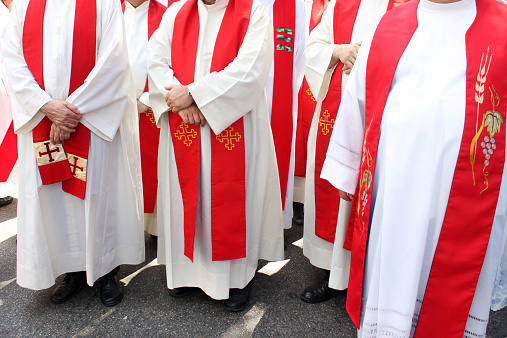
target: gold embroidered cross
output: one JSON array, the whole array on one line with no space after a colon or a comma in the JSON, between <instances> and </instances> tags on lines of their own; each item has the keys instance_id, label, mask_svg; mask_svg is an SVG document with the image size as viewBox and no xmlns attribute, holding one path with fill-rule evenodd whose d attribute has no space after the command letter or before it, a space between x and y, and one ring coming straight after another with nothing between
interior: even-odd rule
<instances>
[{"instance_id":1,"label":"gold embroidered cross","mask_svg":"<svg viewBox=\"0 0 507 338\"><path fill-rule=\"evenodd\" d=\"M174 135L175 135L178 140L183 140L183 142L187 147L191 146L192 142L192 139L197 137L197 132L193 129L188 130L188 125L187 125L183 122L181 122L180 127L180 129L176 131Z\"/></svg>"},{"instance_id":2,"label":"gold embroidered cross","mask_svg":"<svg viewBox=\"0 0 507 338\"><path fill-rule=\"evenodd\" d=\"M319 122L319 126L322 126L322 131L324 135L327 135L331 129L333 129L334 124L335 120L334 119L330 119L330 115L328 111L329 110L325 110L322 116L320 117Z\"/></svg>"},{"instance_id":3,"label":"gold embroidered cross","mask_svg":"<svg viewBox=\"0 0 507 338\"><path fill-rule=\"evenodd\" d=\"M216 136L217 140L221 143L225 143L225 145L228 150L232 150L235 146L235 143L239 142L241 138L241 136L238 132L234 132L234 128L233 127L229 127L221 133L220 134Z\"/></svg>"},{"instance_id":4,"label":"gold embroidered cross","mask_svg":"<svg viewBox=\"0 0 507 338\"><path fill-rule=\"evenodd\" d=\"M310 96L312 101L315 102L316 102L316 100L313 95L313 94L309 88L306 90L306 93Z\"/></svg>"},{"instance_id":5,"label":"gold embroidered cross","mask_svg":"<svg viewBox=\"0 0 507 338\"><path fill-rule=\"evenodd\" d=\"M152 110L150 109L144 113L150 118L150 122L154 124L156 123L154 116L154 114Z\"/></svg>"}]
</instances>

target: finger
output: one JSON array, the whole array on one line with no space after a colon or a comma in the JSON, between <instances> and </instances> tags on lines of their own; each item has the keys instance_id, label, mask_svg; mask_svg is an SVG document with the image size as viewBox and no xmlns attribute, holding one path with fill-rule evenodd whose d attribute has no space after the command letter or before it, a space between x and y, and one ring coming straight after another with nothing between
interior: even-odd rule
<instances>
[{"instance_id":1,"label":"finger","mask_svg":"<svg viewBox=\"0 0 507 338\"><path fill-rule=\"evenodd\" d=\"M55 137L55 132L54 125L51 126L50 135L50 140L51 144L55 145L56 144Z\"/></svg>"},{"instance_id":2,"label":"finger","mask_svg":"<svg viewBox=\"0 0 507 338\"><path fill-rule=\"evenodd\" d=\"M206 122L206 120L203 114L199 111L200 121L201 119L201 124L200 124L202 127L205 126Z\"/></svg>"},{"instance_id":3,"label":"finger","mask_svg":"<svg viewBox=\"0 0 507 338\"><path fill-rule=\"evenodd\" d=\"M176 85L167 85L169 86L164 86L165 89L169 91L173 89Z\"/></svg>"},{"instance_id":4,"label":"finger","mask_svg":"<svg viewBox=\"0 0 507 338\"><path fill-rule=\"evenodd\" d=\"M196 122L193 112L189 112L187 109L186 112L189 120L189 124L196 124Z\"/></svg>"},{"instance_id":5,"label":"finger","mask_svg":"<svg viewBox=\"0 0 507 338\"><path fill-rule=\"evenodd\" d=\"M81 114L76 106L68 102L64 101L64 105L73 113L77 115L81 115Z\"/></svg>"},{"instance_id":6,"label":"finger","mask_svg":"<svg viewBox=\"0 0 507 338\"><path fill-rule=\"evenodd\" d=\"M350 75L351 71L351 69L346 69L348 70L344 70L344 74L346 75Z\"/></svg>"},{"instance_id":7,"label":"finger","mask_svg":"<svg viewBox=\"0 0 507 338\"><path fill-rule=\"evenodd\" d=\"M182 112L181 112L179 113L178 113L182 119L185 124L189 124L189 120L187 116L187 115Z\"/></svg>"},{"instance_id":8,"label":"finger","mask_svg":"<svg viewBox=\"0 0 507 338\"><path fill-rule=\"evenodd\" d=\"M75 129L67 127L68 126L62 125L58 125L58 126L61 130L65 132L72 133L76 131Z\"/></svg>"}]
</instances>

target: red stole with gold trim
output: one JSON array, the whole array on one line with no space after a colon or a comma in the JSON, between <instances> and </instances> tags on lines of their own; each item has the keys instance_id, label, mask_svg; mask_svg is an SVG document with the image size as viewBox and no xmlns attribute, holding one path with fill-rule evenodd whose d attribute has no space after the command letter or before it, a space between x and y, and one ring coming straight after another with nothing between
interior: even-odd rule
<instances>
[{"instance_id":1,"label":"red stole with gold trim","mask_svg":"<svg viewBox=\"0 0 507 338\"><path fill-rule=\"evenodd\" d=\"M507 79L504 75L504 67L507 62L507 35L503 21L507 14L507 7L492 0L478 0L477 5L477 16L466 35L467 66L466 103L465 121L461 145L446 211L415 333L415 337L462 337L465 327L488 245L500 190L505 158L505 125L507 102ZM354 228L352 257L347 304L347 309L355 325L359 326L363 277L370 213L370 205L380 128L383 113L397 65L417 27L417 11L418 1L414 1L385 16L381 22L375 34L368 59L366 79L366 126L358 192L355 196L365 203L358 203Z\"/></svg>"},{"instance_id":2,"label":"red stole with gold trim","mask_svg":"<svg viewBox=\"0 0 507 338\"><path fill-rule=\"evenodd\" d=\"M343 63L339 62L335 69L331 79L328 91L319 113L319 119L316 142L315 165L314 177L315 185L315 230L316 236L329 242L334 243L337 222L339 209L339 196L338 191L326 180L320 178L322 168L331 136L334 124L341 100L343 68ZM333 22L334 44L350 44L355 22L360 4L360 0L347 1L339 0L335 3ZM395 3L395 0L389 0L387 10L392 9Z\"/></svg>"},{"instance_id":3,"label":"red stole with gold trim","mask_svg":"<svg viewBox=\"0 0 507 338\"><path fill-rule=\"evenodd\" d=\"M80 122L76 128L76 132L72 134L69 140L65 141L65 150L63 145L52 145L49 139L52 122L45 116L40 123L33 129L33 140L39 171L43 185L62 182L62 189L66 192L84 200L86 189L86 169L89 149L90 131ZM82 85L95 64L96 58L96 1L76 0L73 40L72 61L69 95ZM46 0L31 0L27 8L23 32L23 52L26 63L40 87L44 90L43 59L43 26Z\"/></svg>"},{"instance_id":4,"label":"red stole with gold trim","mask_svg":"<svg viewBox=\"0 0 507 338\"><path fill-rule=\"evenodd\" d=\"M213 261L238 259L246 257L246 225L245 150L243 117L217 135L210 129L211 163L211 218L212 252ZM169 113L169 121L184 209L184 221L185 255L193 260L200 153L200 127L195 125L185 125L178 114ZM184 86L194 81L199 33L199 17L197 0L188 0L182 7L175 18L172 43L172 64L175 76ZM220 72L235 59L242 44L250 21L253 0L229 0L215 43L210 72Z\"/></svg>"},{"instance_id":5,"label":"red stole with gold trim","mask_svg":"<svg viewBox=\"0 0 507 338\"><path fill-rule=\"evenodd\" d=\"M279 174L281 193L282 208L284 208L289 174L289 169L291 154L293 134L293 97L294 45L296 14L296 9L295 0L275 0L273 7L274 42L275 46L274 57L274 73L271 124Z\"/></svg>"},{"instance_id":6,"label":"red stole with gold trim","mask_svg":"<svg viewBox=\"0 0 507 338\"><path fill-rule=\"evenodd\" d=\"M142 179L143 183L144 213L153 213L155 206L158 182L157 174L158 156L160 130L157 126L151 107L147 112L139 115L139 129L141 156ZM167 8L156 0L151 0L149 4L148 13L148 41L159 26L164 13ZM121 2L123 13L125 10L125 2L122 0ZM148 92L148 80L146 80L145 92ZM169 4L173 3L169 0Z\"/></svg>"},{"instance_id":7,"label":"red stole with gold trim","mask_svg":"<svg viewBox=\"0 0 507 338\"><path fill-rule=\"evenodd\" d=\"M316 108L317 102L313 95L305 78L304 77L303 82L298 94L298 116L296 136L295 171L295 176L302 177L306 177L307 146L307 142L312 118ZM314 0L312 4L311 14L309 28L310 33L320 22L323 14L328 5L328 0Z\"/></svg>"}]
</instances>

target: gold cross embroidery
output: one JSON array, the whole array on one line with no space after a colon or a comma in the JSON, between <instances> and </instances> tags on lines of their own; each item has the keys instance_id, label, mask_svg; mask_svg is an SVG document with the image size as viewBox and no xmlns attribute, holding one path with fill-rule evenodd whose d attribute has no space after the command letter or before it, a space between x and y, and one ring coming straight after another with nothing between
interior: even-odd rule
<instances>
[{"instance_id":1,"label":"gold cross embroidery","mask_svg":"<svg viewBox=\"0 0 507 338\"><path fill-rule=\"evenodd\" d=\"M197 137L197 133L195 130L191 129L189 130L187 125L183 122L181 122L180 127L181 128L174 133L174 134L177 139L181 141L189 148L192 144L192 139Z\"/></svg>"},{"instance_id":2,"label":"gold cross embroidery","mask_svg":"<svg viewBox=\"0 0 507 338\"><path fill-rule=\"evenodd\" d=\"M311 98L312 101L315 102L316 102L316 100L313 95L313 94L310 89L307 89L306 92Z\"/></svg>"},{"instance_id":3,"label":"gold cross embroidery","mask_svg":"<svg viewBox=\"0 0 507 338\"><path fill-rule=\"evenodd\" d=\"M221 143L225 143L225 145L228 150L232 150L235 146L235 143L239 142L241 138L241 136L238 132L234 132L234 128L233 127L229 127L221 133L220 134L216 136L217 140Z\"/></svg>"},{"instance_id":4,"label":"gold cross embroidery","mask_svg":"<svg viewBox=\"0 0 507 338\"><path fill-rule=\"evenodd\" d=\"M330 119L330 115L328 111L329 110L325 110L322 116L320 117L319 122L319 126L322 126L322 131L324 135L327 135L331 129L333 129L334 124L335 120L334 119Z\"/></svg>"},{"instance_id":5,"label":"gold cross embroidery","mask_svg":"<svg viewBox=\"0 0 507 338\"><path fill-rule=\"evenodd\" d=\"M150 108L145 114L150 118L150 122L154 124L156 123L153 112Z\"/></svg>"}]
</instances>

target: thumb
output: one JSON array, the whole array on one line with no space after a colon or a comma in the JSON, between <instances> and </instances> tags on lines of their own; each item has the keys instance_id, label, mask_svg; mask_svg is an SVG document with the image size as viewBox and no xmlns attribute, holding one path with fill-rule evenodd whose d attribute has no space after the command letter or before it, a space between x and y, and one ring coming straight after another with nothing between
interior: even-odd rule
<instances>
[{"instance_id":1,"label":"thumb","mask_svg":"<svg viewBox=\"0 0 507 338\"><path fill-rule=\"evenodd\" d=\"M176 85L167 85L169 86L165 86L164 88L169 91L173 89L175 86Z\"/></svg>"},{"instance_id":2,"label":"thumb","mask_svg":"<svg viewBox=\"0 0 507 338\"><path fill-rule=\"evenodd\" d=\"M70 110L74 112L76 114L81 115L81 114L76 106L66 101L64 101L64 105Z\"/></svg>"}]
</instances>

